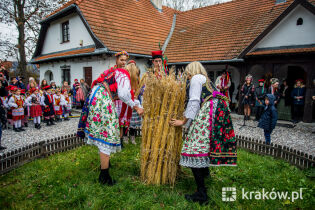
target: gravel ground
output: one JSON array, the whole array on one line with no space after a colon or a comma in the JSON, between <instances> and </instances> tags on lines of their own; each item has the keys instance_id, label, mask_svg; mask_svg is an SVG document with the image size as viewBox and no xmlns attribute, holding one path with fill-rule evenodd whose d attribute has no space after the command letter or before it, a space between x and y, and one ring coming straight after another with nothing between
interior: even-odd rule
<instances>
[{"instance_id":1,"label":"gravel ground","mask_svg":"<svg viewBox=\"0 0 315 210\"><path fill-rule=\"evenodd\" d=\"M33 143L52 139L56 137L62 136L75 133L77 129L79 118L72 118L68 121L64 121L56 123L56 125L52 126L48 126L47 127L45 123L41 123L42 128L39 130L34 128L34 124L30 121L27 128L23 128L27 131L19 132L15 132L11 129L3 130L2 137L2 145L8 149L0 151L0 154L6 153L6 152L21 148L28 145Z\"/></svg>"},{"instance_id":2,"label":"gravel ground","mask_svg":"<svg viewBox=\"0 0 315 210\"><path fill-rule=\"evenodd\" d=\"M304 152L309 153L307 154L315 156L315 134L312 133L312 131L315 131L315 123L299 123L293 128L288 128L276 126L276 127L271 136L271 142L275 144L279 144L285 146ZM239 135L265 141L264 134L263 130L257 127L258 122L251 120L246 122L246 125L250 125L248 126L242 127L243 121L243 116L232 114L232 116L235 133ZM292 124L286 121L278 121L279 123L283 123Z\"/></svg>"},{"instance_id":3,"label":"gravel ground","mask_svg":"<svg viewBox=\"0 0 315 210\"><path fill-rule=\"evenodd\" d=\"M28 127L25 132L16 133L12 129L8 130L4 130L2 136L2 145L8 149L0 151L0 154L17 149L35 142L39 142L44 140L48 140L56 137L75 133L78 125L79 118L73 118L69 121L64 121L57 123L57 125L48 127L42 122L42 128L38 130L34 128L34 124L30 122ZM312 131L315 131L315 123L311 124L299 123L296 127L292 128L276 127L271 136L271 141L274 143L290 147L297 150L308 153L310 155L315 155L315 134L312 134ZM254 126L252 127L247 126L245 127L240 127L243 123L243 116L232 114L233 123L236 135L239 135L253 138L259 140L264 140L263 130L257 127L257 122L252 121L247 121L247 125Z\"/></svg>"}]
</instances>

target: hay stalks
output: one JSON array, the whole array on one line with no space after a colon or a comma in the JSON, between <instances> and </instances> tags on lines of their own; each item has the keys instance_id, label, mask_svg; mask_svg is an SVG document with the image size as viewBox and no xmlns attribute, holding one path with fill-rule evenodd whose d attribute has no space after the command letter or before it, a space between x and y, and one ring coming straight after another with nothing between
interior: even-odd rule
<instances>
[{"instance_id":1,"label":"hay stalks","mask_svg":"<svg viewBox=\"0 0 315 210\"><path fill-rule=\"evenodd\" d=\"M146 87L144 95L144 111L145 109L142 133L143 132L141 148L141 179L148 184L154 184L158 185L163 184L169 184L174 185L177 173L180 150L182 139L182 132L181 128L176 128L169 125L170 120L173 118L182 119L184 109L185 93L185 81L181 81L175 78L174 74L164 75L160 78L157 78L154 74L149 73L146 83Z\"/></svg>"}]
</instances>

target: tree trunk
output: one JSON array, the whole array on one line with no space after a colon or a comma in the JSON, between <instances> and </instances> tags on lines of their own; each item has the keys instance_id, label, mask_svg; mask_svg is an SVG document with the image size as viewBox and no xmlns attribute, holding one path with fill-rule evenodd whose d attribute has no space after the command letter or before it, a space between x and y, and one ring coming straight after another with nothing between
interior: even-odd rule
<instances>
[{"instance_id":1,"label":"tree trunk","mask_svg":"<svg viewBox=\"0 0 315 210\"><path fill-rule=\"evenodd\" d=\"M25 21L24 6L22 2L22 0L15 1L17 4L17 20L16 18L18 32L19 32L18 42L18 46L19 56L20 60L18 66L18 76L20 76L24 77L24 83L27 79L27 74L26 69L27 63L26 59L25 46Z\"/></svg>"}]
</instances>

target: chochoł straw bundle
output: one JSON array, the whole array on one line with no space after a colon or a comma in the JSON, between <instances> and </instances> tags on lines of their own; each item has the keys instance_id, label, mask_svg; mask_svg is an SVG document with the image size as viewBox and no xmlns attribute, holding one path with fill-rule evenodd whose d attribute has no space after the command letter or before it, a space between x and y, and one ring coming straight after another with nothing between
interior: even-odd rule
<instances>
[{"instance_id":1,"label":"chocho\u0142 straw bundle","mask_svg":"<svg viewBox=\"0 0 315 210\"><path fill-rule=\"evenodd\" d=\"M145 183L158 185L163 184L169 184L174 185L178 168L182 138L182 127L174 127L169 124L171 118L182 119L183 115L186 92L185 80L181 79L177 79L173 74L158 77L150 72L145 86L144 99L144 115L142 133L141 156L141 178Z\"/></svg>"}]
</instances>

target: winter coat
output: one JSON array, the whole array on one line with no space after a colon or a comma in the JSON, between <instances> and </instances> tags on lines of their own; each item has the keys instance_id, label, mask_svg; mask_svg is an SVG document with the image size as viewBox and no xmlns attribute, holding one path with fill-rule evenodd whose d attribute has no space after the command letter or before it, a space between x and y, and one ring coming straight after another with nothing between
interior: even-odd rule
<instances>
[{"instance_id":1,"label":"winter coat","mask_svg":"<svg viewBox=\"0 0 315 210\"><path fill-rule=\"evenodd\" d=\"M291 93L291 97L293 98L293 103L296 105L304 105L305 94L306 90L305 92L305 87L303 86L299 87L295 87ZM295 98L299 96L303 96L303 98L301 99L297 99Z\"/></svg>"},{"instance_id":2,"label":"winter coat","mask_svg":"<svg viewBox=\"0 0 315 210\"><path fill-rule=\"evenodd\" d=\"M268 131L271 132L275 127L277 122L278 116L277 111L274 105L275 97L275 96L271 94L267 94L267 96L269 100L269 105L265 107L264 111L259 121L258 127Z\"/></svg>"}]
</instances>

